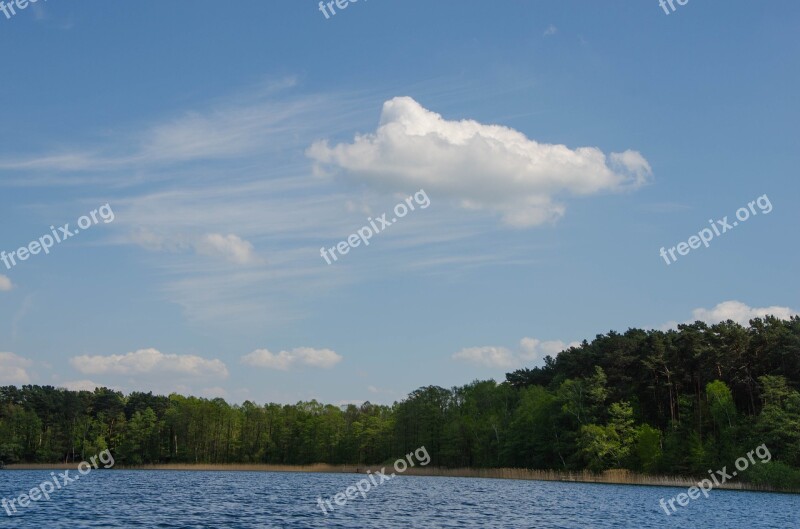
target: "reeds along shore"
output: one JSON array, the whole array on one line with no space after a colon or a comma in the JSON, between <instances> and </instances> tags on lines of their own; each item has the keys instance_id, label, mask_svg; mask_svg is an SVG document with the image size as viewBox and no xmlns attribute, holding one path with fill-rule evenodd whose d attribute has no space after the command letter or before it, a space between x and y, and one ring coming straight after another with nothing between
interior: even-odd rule
<instances>
[{"instance_id":1,"label":"reeds along shore","mask_svg":"<svg viewBox=\"0 0 800 529\"><path fill-rule=\"evenodd\" d=\"M698 480L686 477L648 475L634 473L623 469L609 470L596 474L587 470L568 472L549 470L536 470L512 468L460 468L416 467L407 469L402 475L502 479L571 482L688 488L697 485ZM394 470L389 463L384 466L366 466L318 464L297 466L289 465L243 464L167 464L132 466L116 465L113 470L158 470L181 471L232 471L277 472L340 473L364 474L385 469L387 475ZM732 481L714 487L718 489L775 492L800 493L800 490L783 490L769 486L737 481ZM6 466L6 470L60 470L77 468L75 464L17 464Z\"/></svg>"}]
</instances>

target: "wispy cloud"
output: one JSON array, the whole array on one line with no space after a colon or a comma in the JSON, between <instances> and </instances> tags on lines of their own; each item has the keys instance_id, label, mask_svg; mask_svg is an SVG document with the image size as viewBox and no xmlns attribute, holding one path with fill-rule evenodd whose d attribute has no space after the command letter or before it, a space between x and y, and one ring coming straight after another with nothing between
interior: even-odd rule
<instances>
[{"instance_id":1,"label":"wispy cloud","mask_svg":"<svg viewBox=\"0 0 800 529\"><path fill-rule=\"evenodd\" d=\"M409 217L365 251L337 267L328 267L318 254L321 246L335 244L367 222L367 216L392 208L397 199L420 188L403 189L398 196L386 187L353 185L350 181L313 174L313 162L303 155L315 139L333 134L349 134L372 121L372 109L378 108L381 100L370 95L290 95L296 81L289 78L229 96L201 108L183 111L137 131L123 132L93 145L79 145L69 151L0 158L0 169L12 167L19 180L13 184L4 179L0 185L75 185L93 189L101 181L110 194L102 199L113 202L117 219L98 244L133 245L146 250L134 255L141 265L153 271L164 298L182 307L187 318L197 324L233 327L269 320L276 325L303 317L302 302L329 291L402 269L417 273L458 273L458 269L515 262L527 250L509 245L477 245L473 242L491 230L491 210L477 211L446 192L424 215Z\"/></svg>"},{"instance_id":2,"label":"wispy cloud","mask_svg":"<svg viewBox=\"0 0 800 529\"><path fill-rule=\"evenodd\" d=\"M314 118L323 122L330 114L330 98L321 96L274 98L275 93L293 87L295 80L285 79L236 96L205 109L188 111L126 135L108 138L102 143L88 147L78 147L34 155L0 158L0 170L75 172L104 172L104 180L130 178L131 169L149 169L149 180L162 180L165 174L151 171L157 169L164 170L170 167L186 167L186 163L259 157L291 147L295 142L296 135L311 133L317 126ZM77 174L75 184L81 185L87 182ZM72 178L60 178L61 185L68 185ZM136 180L143 180L140 173Z\"/></svg>"},{"instance_id":3,"label":"wispy cloud","mask_svg":"<svg viewBox=\"0 0 800 529\"><path fill-rule=\"evenodd\" d=\"M253 245L247 241L234 234L224 235L213 233L203 236L197 245L197 251L202 254L215 256L219 256L232 262L239 264L253 264L261 261L255 254Z\"/></svg>"}]
</instances>

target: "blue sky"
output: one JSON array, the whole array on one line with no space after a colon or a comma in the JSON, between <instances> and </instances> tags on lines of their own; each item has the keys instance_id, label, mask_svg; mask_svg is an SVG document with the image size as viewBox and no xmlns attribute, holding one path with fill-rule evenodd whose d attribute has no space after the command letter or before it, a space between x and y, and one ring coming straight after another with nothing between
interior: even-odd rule
<instances>
[{"instance_id":1,"label":"blue sky","mask_svg":"<svg viewBox=\"0 0 800 529\"><path fill-rule=\"evenodd\" d=\"M497 378L515 367L536 365L570 343L628 327L663 328L689 320L740 320L766 313L788 316L800 308L795 271L800 257L794 238L798 220L799 7L795 2L703 2L692 0L667 16L656 0L637 2L527 1L359 1L326 19L314 1L123 3L49 0L0 18L5 93L0 106L0 208L0 249L7 254L108 203L115 216L9 268L0 263L0 384L50 384L73 388L109 387L288 403L314 398L328 402L391 402L422 385L456 386L477 378ZM330 248L421 189L430 201L328 266L319 249ZM754 216L667 266L658 250L672 247L766 194Z\"/></svg>"}]
</instances>

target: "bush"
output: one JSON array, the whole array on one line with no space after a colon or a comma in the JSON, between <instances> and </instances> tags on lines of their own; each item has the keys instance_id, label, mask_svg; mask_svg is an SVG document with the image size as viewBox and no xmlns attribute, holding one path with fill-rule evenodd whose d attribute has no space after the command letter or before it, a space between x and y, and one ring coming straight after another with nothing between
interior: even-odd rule
<instances>
[{"instance_id":1,"label":"bush","mask_svg":"<svg viewBox=\"0 0 800 529\"><path fill-rule=\"evenodd\" d=\"M795 469L783 463L774 461L768 463L760 464L749 469L742 478L749 482L758 485L769 486L780 489L789 489L800 490L800 470Z\"/></svg>"}]
</instances>

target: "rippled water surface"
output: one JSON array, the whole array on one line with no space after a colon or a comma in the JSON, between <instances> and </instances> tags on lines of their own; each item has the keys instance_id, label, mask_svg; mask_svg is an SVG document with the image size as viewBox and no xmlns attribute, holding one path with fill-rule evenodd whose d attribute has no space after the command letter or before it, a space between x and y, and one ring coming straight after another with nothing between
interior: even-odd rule
<instances>
[{"instance_id":1,"label":"rippled water surface","mask_svg":"<svg viewBox=\"0 0 800 529\"><path fill-rule=\"evenodd\" d=\"M366 498L357 497L326 516L317 504L317 497L329 498L355 484L364 475L242 472L96 471L54 493L49 501L38 501L11 517L0 510L0 528L78 528L310 528L325 527L348 528L531 528L556 529L621 528L787 529L800 527L800 496L712 490L708 499L701 497L669 517L659 508L659 498L672 498L686 489L525 481L401 476L370 490ZM50 478L50 471L0 471L0 498L15 498Z\"/></svg>"}]
</instances>

